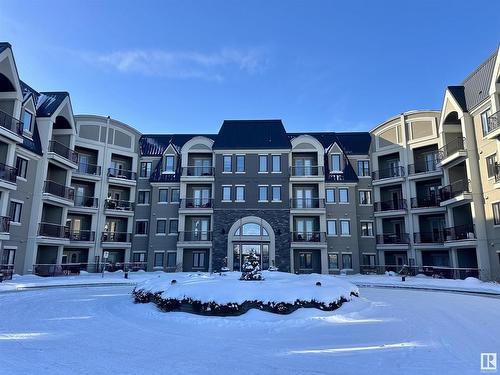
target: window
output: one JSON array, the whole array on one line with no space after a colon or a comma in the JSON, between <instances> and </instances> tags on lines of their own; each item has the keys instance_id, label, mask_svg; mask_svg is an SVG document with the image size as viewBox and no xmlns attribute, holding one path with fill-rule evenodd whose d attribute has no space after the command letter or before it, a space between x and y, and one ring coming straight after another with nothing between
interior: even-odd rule
<instances>
[{"instance_id":1,"label":"window","mask_svg":"<svg viewBox=\"0 0 500 375\"><path fill-rule=\"evenodd\" d=\"M176 219L171 219L169 222L169 234L177 234L178 232L178 220Z\"/></svg>"},{"instance_id":2,"label":"window","mask_svg":"<svg viewBox=\"0 0 500 375\"><path fill-rule=\"evenodd\" d=\"M146 253L144 252L133 252L133 262L137 263L140 262L146 262Z\"/></svg>"},{"instance_id":3,"label":"window","mask_svg":"<svg viewBox=\"0 0 500 375\"><path fill-rule=\"evenodd\" d=\"M205 266L205 252L193 251L193 268L204 268Z\"/></svg>"},{"instance_id":4,"label":"window","mask_svg":"<svg viewBox=\"0 0 500 375\"><path fill-rule=\"evenodd\" d=\"M159 200L158 198L159 203L166 203L168 200L168 189L159 189Z\"/></svg>"},{"instance_id":5,"label":"window","mask_svg":"<svg viewBox=\"0 0 500 375\"><path fill-rule=\"evenodd\" d=\"M333 172L339 172L341 171L340 158L340 154L332 154L331 157L331 163L332 161L331 170Z\"/></svg>"},{"instance_id":6,"label":"window","mask_svg":"<svg viewBox=\"0 0 500 375\"><path fill-rule=\"evenodd\" d=\"M141 162L140 169L140 177L147 178L149 178L151 174L152 167L152 163L150 162Z\"/></svg>"},{"instance_id":7,"label":"window","mask_svg":"<svg viewBox=\"0 0 500 375\"><path fill-rule=\"evenodd\" d=\"M491 110L489 109L481 113L481 123L483 134L483 136L486 136L489 132L489 128L488 119L491 114Z\"/></svg>"},{"instance_id":8,"label":"window","mask_svg":"<svg viewBox=\"0 0 500 375\"><path fill-rule=\"evenodd\" d=\"M329 269L338 269L338 254L332 253L328 253L328 265Z\"/></svg>"},{"instance_id":9,"label":"window","mask_svg":"<svg viewBox=\"0 0 500 375\"><path fill-rule=\"evenodd\" d=\"M495 176L496 172L496 162L497 162L496 158L496 154L494 154L487 157L486 156L486 161L488 178L491 178Z\"/></svg>"},{"instance_id":10,"label":"window","mask_svg":"<svg viewBox=\"0 0 500 375\"><path fill-rule=\"evenodd\" d=\"M281 186L272 186L272 201L278 202L281 201Z\"/></svg>"},{"instance_id":11,"label":"window","mask_svg":"<svg viewBox=\"0 0 500 375\"><path fill-rule=\"evenodd\" d=\"M223 158L223 172L228 173L232 172L232 156L230 155L224 155Z\"/></svg>"},{"instance_id":12,"label":"window","mask_svg":"<svg viewBox=\"0 0 500 375\"><path fill-rule=\"evenodd\" d=\"M32 131L32 120L33 114L26 110L24 111L23 122L23 130L31 133Z\"/></svg>"},{"instance_id":13,"label":"window","mask_svg":"<svg viewBox=\"0 0 500 375\"><path fill-rule=\"evenodd\" d=\"M268 186L259 186L259 201L268 201Z\"/></svg>"},{"instance_id":14,"label":"window","mask_svg":"<svg viewBox=\"0 0 500 375\"><path fill-rule=\"evenodd\" d=\"M272 172L281 172L281 155L272 155Z\"/></svg>"},{"instance_id":15,"label":"window","mask_svg":"<svg viewBox=\"0 0 500 375\"><path fill-rule=\"evenodd\" d=\"M269 236L269 234L266 229L259 224L255 223L247 223L245 224L244 224L235 231L235 236Z\"/></svg>"},{"instance_id":16,"label":"window","mask_svg":"<svg viewBox=\"0 0 500 375\"><path fill-rule=\"evenodd\" d=\"M266 155L259 155L259 172L268 172L268 156Z\"/></svg>"},{"instance_id":17,"label":"window","mask_svg":"<svg viewBox=\"0 0 500 375\"><path fill-rule=\"evenodd\" d=\"M167 252L167 267L170 268L175 268L176 266L176 252Z\"/></svg>"},{"instance_id":18,"label":"window","mask_svg":"<svg viewBox=\"0 0 500 375\"><path fill-rule=\"evenodd\" d=\"M222 189L222 200L225 201L231 201L231 186L223 186Z\"/></svg>"},{"instance_id":19,"label":"window","mask_svg":"<svg viewBox=\"0 0 500 375\"><path fill-rule=\"evenodd\" d=\"M166 219L159 219L157 220L157 224L156 233L159 234L165 234L166 232Z\"/></svg>"},{"instance_id":20,"label":"window","mask_svg":"<svg viewBox=\"0 0 500 375\"><path fill-rule=\"evenodd\" d=\"M327 220L327 233L329 236L333 236L337 235L337 233L336 220Z\"/></svg>"},{"instance_id":21,"label":"window","mask_svg":"<svg viewBox=\"0 0 500 375\"><path fill-rule=\"evenodd\" d=\"M10 206L10 220L13 222L20 223L21 221L22 203L11 201Z\"/></svg>"},{"instance_id":22,"label":"window","mask_svg":"<svg viewBox=\"0 0 500 375\"><path fill-rule=\"evenodd\" d=\"M139 191L138 194L138 204L150 204L150 191Z\"/></svg>"},{"instance_id":23,"label":"window","mask_svg":"<svg viewBox=\"0 0 500 375\"><path fill-rule=\"evenodd\" d=\"M366 237L371 237L374 235L373 226L373 222L361 222L361 236Z\"/></svg>"},{"instance_id":24,"label":"window","mask_svg":"<svg viewBox=\"0 0 500 375\"><path fill-rule=\"evenodd\" d=\"M363 254L362 258L363 260L363 261L362 265L367 266L375 266L375 254Z\"/></svg>"},{"instance_id":25,"label":"window","mask_svg":"<svg viewBox=\"0 0 500 375\"><path fill-rule=\"evenodd\" d=\"M370 176L369 160L360 160L357 162L358 168L358 176Z\"/></svg>"},{"instance_id":26,"label":"window","mask_svg":"<svg viewBox=\"0 0 500 375\"><path fill-rule=\"evenodd\" d=\"M500 202L492 204L494 220L494 225L500 225ZM12 211L12 206L11 207L11 213ZM12 218L12 213L11 216ZM12 205L12 203L10 204Z\"/></svg>"},{"instance_id":27,"label":"window","mask_svg":"<svg viewBox=\"0 0 500 375\"><path fill-rule=\"evenodd\" d=\"M165 156L165 166L164 171L168 173L174 173L174 156L172 155L169 155Z\"/></svg>"},{"instance_id":28,"label":"window","mask_svg":"<svg viewBox=\"0 0 500 375\"><path fill-rule=\"evenodd\" d=\"M349 236L350 234L350 221L348 220L340 220L340 232L341 236Z\"/></svg>"},{"instance_id":29,"label":"window","mask_svg":"<svg viewBox=\"0 0 500 375\"><path fill-rule=\"evenodd\" d=\"M312 269L312 253L299 253L299 268L302 269Z\"/></svg>"},{"instance_id":30,"label":"window","mask_svg":"<svg viewBox=\"0 0 500 375\"><path fill-rule=\"evenodd\" d=\"M179 203L180 199L180 190L178 189L171 189L171 203Z\"/></svg>"},{"instance_id":31,"label":"window","mask_svg":"<svg viewBox=\"0 0 500 375\"><path fill-rule=\"evenodd\" d=\"M371 191L359 191L359 203L363 205L368 205L372 204L372 200Z\"/></svg>"},{"instance_id":32,"label":"window","mask_svg":"<svg viewBox=\"0 0 500 375\"><path fill-rule=\"evenodd\" d=\"M346 188L339 188L339 203L348 203L349 201L348 193L348 189Z\"/></svg>"},{"instance_id":33,"label":"window","mask_svg":"<svg viewBox=\"0 0 500 375\"><path fill-rule=\"evenodd\" d=\"M146 221L136 221L136 234L139 235L146 235L148 231L148 222Z\"/></svg>"},{"instance_id":34,"label":"window","mask_svg":"<svg viewBox=\"0 0 500 375\"><path fill-rule=\"evenodd\" d=\"M342 268L345 269L352 269L352 254L342 254Z\"/></svg>"},{"instance_id":35,"label":"window","mask_svg":"<svg viewBox=\"0 0 500 375\"><path fill-rule=\"evenodd\" d=\"M235 189L236 194L235 201L244 201L245 199L245 187L243 186L236 186Z\"/></svg>"},{"instance_id":36,"label":"window","mask_svg":"<svg viewBox=\"0 0 500 375\"><path fill-rule=\"evenodd\" d=\"M326 189L326 202L329 203L335 203L335 189Z\"/></svg>"},{"instance_id":37,"label":"window","mask_svg":"<svg viewBox=\"0 0 500 375\"><path fill-rule=\"evenodd\" d=\"M16 160L17 176L22 178L26 178L27 174L27 172L28 160L24 159L18 156Z\"/></svg>"},{"instance_id":38,"label":"window","mask_svg":"<svg viewBox=\"0 0 500 375\"><path fill-rule=\"evenodd\" d=\"M154 267L163 267L164 261L164 252L155 252L154 257Z\"/></svg>"},{"instance_id":39,"label":"window","mask_svg":"<svg viewBox=\"0 0 500 375\"><path fill-rule=\"evenodd\" d=\"M236 158L236 171L237 173L241 173L245 172L245 155L237 155Z\"/></svg>"}]
</instances>

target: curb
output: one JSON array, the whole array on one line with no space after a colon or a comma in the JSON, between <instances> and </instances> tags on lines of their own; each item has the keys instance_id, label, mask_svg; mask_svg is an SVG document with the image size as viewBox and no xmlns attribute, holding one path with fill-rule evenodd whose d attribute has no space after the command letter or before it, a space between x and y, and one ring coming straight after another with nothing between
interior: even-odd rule
<instances>
[{"instance_id":1,"label":"curb","mask_svg":"<svg viewBox=\"0 0 500 375\"><path fill-rule=\"evenodd\" d=\"M428 287L411 286L375 284L358 283L353 283L359 287L370 288L393 289L402 289L423 291L440 292L445 292L461 294L466 294L482 296L491 297L496 297L500 298L500 293L487 291L475 291L459 289L434 288Z\"/></svg>"},{"instance_id":2,"label":"curb","mask_svg":"<svg viewBox=\"0 0 500 375\"><path fill-rule=\"evenodd\" d=\"M64 288L71 288L94 287L99 287L122 286L133 286L137 284L134 282L115 282L113 283L97 283L75 284L65 284L45 285L23 286L16 287L15 289L6 290L4 291L0 290L0 294L5 293L11 293L27 291L34 290L53 289Z\"/></svg>"}]
</instances>

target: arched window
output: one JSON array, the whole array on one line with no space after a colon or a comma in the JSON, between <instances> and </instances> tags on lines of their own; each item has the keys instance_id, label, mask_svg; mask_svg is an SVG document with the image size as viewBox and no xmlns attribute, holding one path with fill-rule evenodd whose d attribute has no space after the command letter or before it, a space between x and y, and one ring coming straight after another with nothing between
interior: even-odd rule
<instances>
[{"instance_id":1,"label":"arched window","mask_svg":"<svg viewBox=\"0 0 500 375\"><path fill-rule=\"evenodd\" d=\"M241 226L236 230L235 235L236 236L269 236L269 234L265 228L259 224L255 223L246 223Z\"/></svg>"}]
</instances>

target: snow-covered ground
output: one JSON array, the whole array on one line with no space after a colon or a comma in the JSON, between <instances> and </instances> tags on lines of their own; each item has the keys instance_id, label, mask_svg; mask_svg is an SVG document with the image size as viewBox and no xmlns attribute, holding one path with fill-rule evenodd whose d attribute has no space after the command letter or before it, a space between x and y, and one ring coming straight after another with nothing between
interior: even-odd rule
<instances>
[{"instance_id":1,"label":"snow-covered ground","mask_svg":"<svg viewBox=\"0 0 500 375\"><path fill-rule=\"evenodd\" d=\"M99 287L46 289L0 294L0 372L7 374L227 374L240 373L263 374L475 374L479 373L480 352L500 352L500 299L488 297L410 290L361 288L361 295L332 313L313 309L300 309L289 315L283 316L253 310L238 317L205 317L183 313L162 313L152 304L132 304L131 286Z\"/></svg>"}]
</instances>

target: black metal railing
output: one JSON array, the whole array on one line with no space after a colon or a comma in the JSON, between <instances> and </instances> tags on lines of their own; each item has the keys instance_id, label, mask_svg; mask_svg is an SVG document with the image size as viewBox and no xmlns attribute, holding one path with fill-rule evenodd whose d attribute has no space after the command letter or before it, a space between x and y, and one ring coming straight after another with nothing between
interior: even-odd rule
<instances>
[{"instance_id":1,"label":"black metal railing","mask_svg":"<svg viewBox=\"0 0 500 375\"><path fill-rule=\"evenodd\" d=\"M77 207L94 208L98 208L98 198L87 196L75 195L74 202L74 206Z\"/></svg>"},{"instance_id":2,"label":"black metal railing","mask_svg":"<svg viewBox=\"0 0 500 375\"><path fill-rule=\"evenodd\" d=\"M70 241L94 241L95 239L95 233L94 231L86 230L70 230L69 235Z\"/></svg>"},{"instance_id":3,"label":"black metal railing","mask_svg":"<svg viewBox=\"0 0 500 375\"><path fill-rule=\"evenodd\" d=\"M131 233L123 232L116 232L108 231L106 232L102 232L101 241L104 242L131 242L132 235Z\"/></svg>"},{"instance_id":4,"label":"black metal railing","mask_svg":"<svg viewBox=\"0 0 500 375\"><path fill-rule=\"evenodd\" d=\"M325 242L326 240L326 234L327 233L318 231L304 232L297 232L297 231L291 233L292 241L295 242Z\"/></svg>"},{"instance_id":5,"label":"black metal railing","mask_svg":"<svg viewBox=\"0 0 500 375\"><path fill-rule=\"evenodd\" d=\"M137 175L136 172L115 168L108 168L108 177L118 178L122 179L131 180L136 180Z\"/></svg>"},{"instance_id":6,"label":"black metal railing","mask_svg":"<svg viewBox=\"0 0 500 375\"><path fill-rule=\"evenodd\" d=\"M376 236L376 243L379 244L409 244L409 234L407 233L389 233L385 234L380 234Z\"/></svg>"},{"instance_id":7,"label":"black metal railing","mask_svg":"<svg viewBox=\"0 0 500 375\"><path fill-rule=\"evenodd\" d=\"M500 127L500 122L499 124L498 118L500 115L500 111L497 111L497 112L491 115L487 118L487 135Z\"/></svg>"},{"instance_id":8,"label":"black metal railing","mask_svg":"<svg viewBox=\"0 0 500 375\"><path fill-rule=\"evenodd\" d=\"M460 137L451 141L439 149L437 155L438 161L441 161L449 156L454 154L457 152L461 151L465 151L465 139L464 137Z\"/></svg>"},{"instance_id":9,"label":"black metal railing","mask_svg":"<svg viewBox=\"0 0 500 375\"><path fill-rule=\"evenodd\" d=\"M0 110L0 126L13 132L20 136L24 135L23 134L23 126L24 126L23 122L17 119L3 111Z\"/></svg>"},{"instance_id":10,"label":"black metal railing","mask_svg":"<svg viewBox=\"0 0 500 375\"><path fill-rule=\"evenodd\" d=\"M419 232L415 232L414 235L414 242L417 243L443 243L445 239L445 234L444 230L435 230L437 231Z\"/></svg>"},{"instance_id":11,"label":"black metal railing","mask_svg":"<svg viewBox=\"0 0 500 375\"><path fill-rule=\"evenodd\" d=\"M101 262L103 263L73 263L51 264L33 264L33 273L38 276L48 277L57 276L75 276L80 275L81 271L85 271L89 273L100 273L104 270L111 272L121 270L129 272L133 272L147 269L147 262L127 262L107 263Z\"/></svg>"},{"instance_id":12,"label":"black metal railing","mask_svg":"<svg viewBox=\"0 0 500 375\"><path fill-rule=\"evenodd\" d=\"M291 176L298 177L316 176L320 176L324 174L324 170L323 166L297 166L295 165L290 167L290 170Z\"/></svg>"},{"instance_id":13,"label":"black metal railing","mask_svg":"<svg viewBox=\"0 0 500 375\"><path fill-rule=\"evenodd\" d=\"M0 179L6 181L13 183L17 182L16 181L17 175L17 168L1 163L0 164Z\"/></svg>"},{"instance_id":14,"label":"black metal railing","mask_svg":"<svg viewBox=\"0 0 500 375\"><path fill-rule=\"evenodd\" d=\"M0 264L0 282L7 280L11 280L14 270L14 265L12 264Z\"/></svg>"},{"instance_id":15,"label":"black metal railing","mask_svg":"<svg viewBox=\"0 0 500 375\"><path fill-rule=\"evenodd\" d=\"M404 177L405 175L405 168L402 166L393 166L395 167L386 168L382 169L372 172L372 179L375 180Z\"/></svg>"},{"instance_id":16,"label":"black metal railing","mask_svg":"<svg viewBox=\"0 0 500 375\"><path fill-rule=\"evenodd\" d=\"M320 208L324 208L325 206L325 200L322 198L291 198L290 201L291 208L298 209Z\"/></svg>"},{"instance_id":17,"label":"black metal railing","mask_svg":"<svg viewBox=\"0 0 500 375\"><path fill-rule=\"evenodd\" d=\"M210 166L190 166L186 167L182 167L182 176L186 176L209 177L214 175L214 168Z\"/></svg>"},{"instance_id":18,"label":"black metal railing","mask_svg":"<svg viewBox=\"0 0 500 375\"><path fill-rule=\"evenodd\" d=\"M96 176L100 176L101 174L101 166L93 164L88 163L84 163L80 161L78 164L78 168L72 173L91 175Z\"/></svg>"},{"instance_id":19,"label":"black metal railing","mask_svg":"<svg viewBox=\"0 0 500 375\"><path fill-rule=\"evenodd\" d=\"M74 200L75 192L73 187L69 187L55 182L53 181L47 180L44 184L44 193L46 193L60 197L70 200Z\"/></svg>"},{"instance_id":20,"label":"black metal railing","mask_svg":"<svg viewBox=\"0 0 500 375\"><path fill-rule=\"evenodd\" d=\"M388 201L376 202L374 204L374 211L377 212L383 211L400 210L406 210L407 208L407 203L405 199L401 198L397 199L389 200Z\"/></svg>"},{"instance_id":21,"label":"black metal railing","mask_svg":"<svg viewBox=\"0 0 500 375\"><path fill-rule=\"evenodd\" d=\"M439 188L439 193L441 201L445 201L466 193L471 193L470 184L470 180L466 179L462 179L453 182L450 184Z\"/></svg>"},{"instance_id":22,"label":"black metal railing","mask_svg":"<svg viewBox=\"0 0 500 375\"><path fill-rule=\"evenodd\" d=\"M78 163L78 153L61 143L56 141L50 141L49 144L49 151L57 154L74 163Z\"/></svg>"},{"instance_id":23,"label":"black metal railing","mask_svg":"<svg viewBox=\"0 0 500 375\"><path fill-rule=\"evenodd\" d=\"M181 199L181 208L212 208L213 206L213 199L209 198L184 198L186 199Z\"/></svg>"},{"instance_id":24,"label":"black metal railing","mask_svg":"<svg viewBox=\"0 0 500 375\"><path fill-rule=\"evenodd\" d=\"M440 196L436 194L436 195L429 196L423 195L425 196L412 197L411 200L411 207L414 208L422 208L435 207L439 207L440 205Z\"/></svg>"},{"instance_id":25,"label":"black metal railing","mask_svg":"<svg viewBox=\"0 0 500 375\"><path fill-rule=\"evenodd\" d=\"M331 172L326 175L326 179L329 181L344 181L345 179L344 173L335 172Z\"/></svg>"},{"instance_id":26,"label":"black metal railing","mask_svg":"<svg viewBox=\"0 0 500 375\"><path fill-rule=\"evenodd\" d=\"M474 224L467 224L446 228L444 229L445 241L469 240L476 239L476 236Z\"/></svg>"},{"instance_id":27,"label":"black metal railing","mask_svg":"<svg viewBox=\"0 0 500 375\"><path fill-rule=\"evenodd\" d=\"M105 206L104 204L105 209L119 210L122 211L133 211L135 206L135 203L130 201L120 200L110 199L106 199L105 202Z\"/></svg>"},{"instance_id":28,"label":"black metal railing","mask_svg":"<svg viewBox=\"0 0 500 375\"><path fill-rule=\"evenodd\" d=\"M415 164L412 164L408 165L408 175L433 172L440 170L440 168L436 166L438 162L437 157L437 155L434 159L430 160L423 160L419 161L417 160Z\"/></svg>"},{"instance_id":29,"label":"black metal railing","mask_svg":"<svg viewBox=\"0 0 500 375\"><path fill-rule=\"evenodd\" d=\"M186 231L182 232L178 232L178 241L211 241L212 239L212 232L210 231Z\"/></svg>"},{"instance_id":30,"label":"black metal railing","mask_svg":"<svg viewBox=\"0 0 500 375\"><path fill-rule=\"evenodd\" d=\"M38 235L41 236L59 238L63 239L65 238L69 238L70 232L70 231L69 227L57 224L42 222L40 224L39 222Z\"/></svg>"},{"instance_id":31,"label":"black metal railing","mask_svg":"<svg viewBox=\"0 0 500 375\"><path fill-rule=\"evenodd\" d=\"M384 274L389 271L395 272L401 275L410 276L414 276L418 274L421 274L435 278L458 279L464 279L470 277L481 278L483 270L478 268L457 268L434 266L419 266L397 265L360 265L360 274Z\"/></svg>"},{"instance_id":32,"label":"black metal railing","mask_svg":"<svg viewBox=\"0 0 500 375\"><path fill-rule=\"evenodd\" d=\"M10 225L11 219L10 217L2 216L0 218L0 232L3 233L9 233L10 229Z\"/></svg>"}]
</instances>

